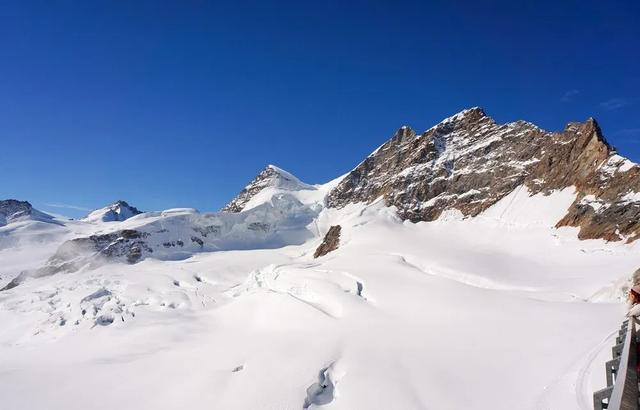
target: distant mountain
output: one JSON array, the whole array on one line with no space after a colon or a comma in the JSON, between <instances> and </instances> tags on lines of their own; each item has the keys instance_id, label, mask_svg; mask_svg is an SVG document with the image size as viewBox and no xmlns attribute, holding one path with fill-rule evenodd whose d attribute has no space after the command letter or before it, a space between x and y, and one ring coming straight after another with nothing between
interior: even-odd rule
<instances>
[{"instance_id":1,"label":"distant mountain","mask_svg":"<svg viewBox=\"0 0 640 410\"><path fill-rule=\"evenodd\" d=\"M118 201L99 209L93 211L81 220L89 222L101 221L104 222L123 221L142 213L141 211L122 200L118 200Z\"/></svg>"},{"instance_id":2,"label":"distant mountain","mask_svg":"<svg viewBox=\"0 0 640 410\"><path fill-rule=\"evenodd\" d=\"M580 227L579 238L584 239L600 238L612 241L626 240L630 242L640 237L640 167L617 154L612 146L608 144L595 120L591 118L583 123L569 123L563 132L547 132L528 122L522 121L499 125L477 106L456 114L419 135L409 127L403 127L392 137L348 174L329 194L326 202L329 207L341 208L350 203L371 202L382 196L387 206L395 206L400 217L414 222L435 220L446 210L456 209L466 216L476 216L520 186L525 186L531 194L551 192L574 186L578 197L557 225Z\"/></svg>"},{"instance_id":3,"label":"distant mountain","mask_svg":"<svg viewBox=\"0 0 640 410\"><path fill-rule=\"evenodd\" d=\"M220 210L227 212L242 212L250 201L266 188L271 188L278 191L289 191L314 190L317 188L302 182L296 177L284 170L273 165L268 165L231 201Z\"/></svg>"},{"instance_id":4,"label":"distant mountain","mask_svg":"<svg viewBox=\"0 0 640 410\"><path fill-rule=\"evenodd\" d=\"M340 209L349 204L369 204L381 198L403 220L415 222L436 220L446 211L458 212L462 217L475 217L521 187L531 195L541 193L545 195L573 186L570 196L575 200L558 220L553 219L556 226L576 226L581 239L600 238L610 241L634 241L640 233L640 167L617 154L607 142L594 118L582 123L569 123L563 132L547 132L526 121L498 124L477 107L456 114L419 135L409 127L403 127L348 174L322 185L306 184L290 173L270 164L218 213L200 213L190 208L147 213L139 218L128 220L142 212L122 200L92 212L73 227L80 234L61 245L44 266L33 276L43 276L62 271L71 271L87 265L98 265L110 260L135 263L148 257L164 260L184 258L198 252L276 247L301 243L315 236L326 234L328 217L321 210L329 208ZM4 222L38 214L27 201L1 201L0 216ZM97 222L124 221L105 229L89 228Z\"/></svg>"},{"instance_id":5,"label":"distant mountain","mask_svg":"<svg viewBox=\"0 0 640 410\"><path fill-rule=\"evenodd\" d=\"M52 216L37 210L33 208L29 202L12 199L5 200L0 200L0 227L14 222L26 220L34 220L44 222L50 222L54 220Z\"/></svg>"}]
</instances>

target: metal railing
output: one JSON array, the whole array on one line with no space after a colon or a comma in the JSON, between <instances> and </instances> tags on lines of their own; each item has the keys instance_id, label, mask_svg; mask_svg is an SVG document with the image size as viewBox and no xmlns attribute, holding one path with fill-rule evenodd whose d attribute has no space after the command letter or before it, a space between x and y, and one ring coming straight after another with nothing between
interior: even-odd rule
<instances>
[{"instance_id":1,"label":"metal railing","mask_svg":"<svg viewBox=\"0 0 640 410\"><path fill-rule=\"evenodd\" d=\"M616 339L616 344L612 349L613 360L606 362L606 373L607 387L598 391L593 394L595 410L639 410L638 402L640 394L638 383L637 361L638 359L637 355L636 318L632 317L624 321Z\"/></svg>"}]
</instances>

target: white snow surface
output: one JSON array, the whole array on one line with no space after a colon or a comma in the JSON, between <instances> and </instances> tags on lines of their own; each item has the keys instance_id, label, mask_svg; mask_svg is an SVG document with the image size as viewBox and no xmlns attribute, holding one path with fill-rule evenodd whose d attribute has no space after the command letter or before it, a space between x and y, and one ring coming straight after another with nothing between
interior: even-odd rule
<instances>
[{"instance_id":1,"label":"white snow surface","mask_svg":"<svg viewBox=\"0 0 640 410\"><path fill-rule=\"evenodd\" d=\"M248 210L229 217L181 209L138 215L118 224L97 225L74 221L48 227L7 225L12 231L0 237L2 265L27 266L40 264L63 240L101 230L163 228L168 234L192 227L202 218L224 218L231 240L245 247L221 246L171 257L170 250L133 265L115 263L25 281L17 287L0 293L0 395L5 409L363 409L591 409L591 392L605 386L604 367L624 312L621 300L628 275L640 265L639 245L577 240L575 228L552 228L577 196L571 188L548 195L531 196L525 187L519 188L476 218L464 218L456 211L445 212L439 220L414 224L398 220L394 210L381 203L349 205L342 210L323 208L323 197L337 181L285 193L275 187L266 187ZM245 236L248 219L275 218L297 234L274 247ZM339 249L315 260L311 255L331 225L342 225Z\"/></svg>"},{"instance_id":2,"label":"white snow surface","mask_svg":"<svg viewBox=\"0 0 640 410\"><path fill-rule=\"evenodd\" d=\"M612 176L617 173L623 173L628 171L637 166L637 164L624 157L621 156L615 153L612 153L607 160L600 166L601 178L606 179Z\"/></svg>"}]
</instances>

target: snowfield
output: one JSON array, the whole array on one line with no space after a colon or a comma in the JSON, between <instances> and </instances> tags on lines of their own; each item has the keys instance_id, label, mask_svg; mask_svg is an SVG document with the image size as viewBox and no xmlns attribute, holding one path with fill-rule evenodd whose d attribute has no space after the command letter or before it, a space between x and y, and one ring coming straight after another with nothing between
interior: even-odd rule
<instances>
[{"instance_id":1,"label":"snowfield","mask_svg":"<svg viewBox=\"0 0 640 410\"><path fill-rule=\"evenodd\" d=\"M576 197L571 188L547 196L531 195L521 187L475 218L465 218L453 210L434 222L404 223L380 201L367 205L350 205L340 210L322 208L322 198L337 181L293 191L270 187L260 192L240 215L214 214L228 222L229 245L242 240L240 225L265 208L264 218L275 218L279 210L294 209L293 216L277 220L291 236L272 231L279 243L252 241L250 246L219 246L218 250L190 248L178 258L149 256L137 264L110 263L28 280L0 294L0 390L3 409L346 409L462 409L591 410L593 391L605 386L604 365L624 314L623 297L627 279L640 264L639 245L577 240L577 229L553 227ZM41 266L63 241L84 234L160 224L174 234L202 216L191 209L142 214L121 222L94 222L90 227L77 220L49 226L38 235L26 226L0 228L1 287L22 270ZM342 225L339 249L315 260L312 254L331 225Z\"/></svg>"}]
</instances>

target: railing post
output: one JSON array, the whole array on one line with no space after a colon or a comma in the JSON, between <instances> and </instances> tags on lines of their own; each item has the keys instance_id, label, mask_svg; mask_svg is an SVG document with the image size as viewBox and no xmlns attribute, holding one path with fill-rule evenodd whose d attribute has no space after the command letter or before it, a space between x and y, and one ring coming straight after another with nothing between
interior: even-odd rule
<instances>
[{"instance_id":1,"label":"railing post","mask_svg":"<svg viewBox=\"0 0 640 410\"><path fill-rule=\"evenodd\" d=\"M623 323L616 339L616 344L612 349L613 360L607 361L606 366L607 388L594 392L594 410L639 410L639 406L638 402L640 394L638 386L637 358L637 348L636 319L632 317Z\"/></svg>"}]
</instances>

